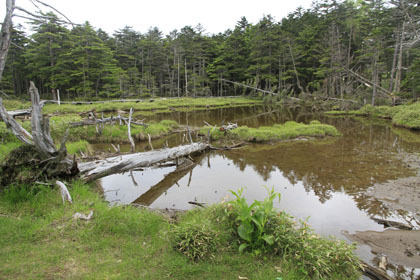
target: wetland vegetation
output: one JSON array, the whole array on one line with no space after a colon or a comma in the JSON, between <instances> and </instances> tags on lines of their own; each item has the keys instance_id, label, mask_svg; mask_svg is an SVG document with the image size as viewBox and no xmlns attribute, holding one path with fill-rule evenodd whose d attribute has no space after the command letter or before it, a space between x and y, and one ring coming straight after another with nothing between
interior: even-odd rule
<instances>
[{"instance_id":1,"label":"wetland vegetation","mask_svg":"<svg viewBox=\"0 0 420 280\"><path fill-rule=\"evenodd\" d=\"M397 279L414 279L420 277L419 268L420 199L420 152L419 53L420 7L416 1L315 1L309 10L298 9L280 21L267 14L255 24L242 17L232 29L218 34L207 34L201 25L175 30L166 36L156 27L143 34L127 26L111 35L86 23L74 25L53 13L30 13L8 0L0 39L0 101L0 185L0 278L15 279L95 278L138 279L359 279L363 268L381 267L379 274L390 274ZM31 34L27 34L11 20L18 11L33 17ZM382 236L393 236L393 242L377 242ZM353 245L350 240L369 245L372 250ZM383 231L390 225L404 230ZM38 4L45 8L52 6L36 0ZM27 86L32 99L28 103Z\"/></svg>"}]
</instances>

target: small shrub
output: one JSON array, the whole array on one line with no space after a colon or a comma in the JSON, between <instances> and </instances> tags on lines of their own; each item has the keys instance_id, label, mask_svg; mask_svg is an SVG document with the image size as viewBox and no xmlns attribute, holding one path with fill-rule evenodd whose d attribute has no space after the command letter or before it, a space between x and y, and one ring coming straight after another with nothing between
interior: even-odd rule
<instances>
[{"instance_id":1,"label":"small shrub","mask_svg":"<svg viewBox=\"0 0 420 280\"><path fill-rule=\"evenodd\" d=\"M188 222L175 227L173 231L174 237L174 248L191 260L196 261L202 260L208 258L212 258L218 249L218 245L215 236L217 236L217 233L212 226L208 222L202 223Z\"/></svg>"}]
</instances>

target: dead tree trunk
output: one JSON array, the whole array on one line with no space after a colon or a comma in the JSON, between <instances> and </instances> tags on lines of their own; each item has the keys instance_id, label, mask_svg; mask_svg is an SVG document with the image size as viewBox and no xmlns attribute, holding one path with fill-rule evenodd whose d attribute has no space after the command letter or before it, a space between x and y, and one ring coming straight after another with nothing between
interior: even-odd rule
<instances>
[{"instance_id":1,"label":"dead tree trunk","mask_svg":"<svg viewBox=\"0 0 420 280\"><path fill-rule=\"evenodd\" d=\"M46 171L49 177L74 176L80 172L84 181L91 181L109 175L117 173L126 172L139 167L148 167L159 163L177 159L193 153L203 151L209 148L210 144L200 143L193 143L168 149L156 150L143 153L138 153L108 158L104 160L82 163L78 166L77 162L67 157L67 153L65 145L67 135L67 131L59 150L56 149L49 130L49 123L48 119L42 116L39 101L39 93L32 81L29 90L31 94L32 104L32 116L31 120L32 134L28 132L18 123L13 118L9 116L0 99L0 115L6 124L21 141L27 144L35 146L41 156L44 163L47 162Z\"/></svg>"},{"instance_id":2,"label":"dead tree trunk","mask_svg":"<svg viewBox=\"0 0 420 280\"><path fill-rule=\"evenodd\" d=\"M108 158L104 160L82 163L79 164L79 169L83 180L88 181L92 181L112 174L126 172L136 168L145 167L149 167L156 164L176 159L194 153L206 150L210 147L209 144L201 143L192 143L192 144L166 149L156 150L140 153L130 154Z\"/></svg>"},{"instance_id":3,"label":"dead tree trunk","mask_svg":"<svg viewBox=\"0 0 420 280\"><path fill-rule=\"evenodd\" d=\"M3 71L5 66L11 39L10 40L12 25L12 17L15 6L15 1L13 0L6 0L6 13L5 18L3 22L1 30L0 47L0 82L1 80Z\"/></svg>"},{"instance_id":4,"label":"dead tree trunk","mask_svg":"<svg viewBox=\"0 0 420 280\"><path fill-rule=\"evenodd\" d=\"M41 108L39 100L39 93L33 82L30 82L30 87L29 91L31 96L32 103L31 120L31 124L32 134L27 131L8 114L2 103L0 98L0 114L7 127L12 131L17 138L26 144L35 146L43 161L47 163L48 168L45 170L49 177L53 177L69 175L74 175L78 173L77 164L75 161L67 157L67 151L65 145L67 133L62 142L59 150L57 150L50 134L49 125L49 119L42 116L41 112Z\"/></svg>"}]
</instances>

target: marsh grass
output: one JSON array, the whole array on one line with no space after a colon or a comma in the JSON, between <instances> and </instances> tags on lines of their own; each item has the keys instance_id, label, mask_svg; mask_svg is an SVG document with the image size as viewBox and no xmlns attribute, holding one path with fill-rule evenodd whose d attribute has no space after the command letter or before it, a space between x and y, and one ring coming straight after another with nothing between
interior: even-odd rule
<instances>
[{"instance_id":1,"label":"marsh grass","mask_svg":"<svg viewBox=\"0 0 420 280\"><path fill-rule=\"evenodd\" d=\"M363 106L360 110L354 111L330 111L324 113L330 115L347 115L364 116L380 118L388 119L392 119L392 124L396 126L403 127L416 130L420 130L420 103L413 103L413 104L394 106L395 107L387 106L375 106L367 105Z\"/></svg>"},{"instance_id":2,"label":"marsh grass","mask_svg":"<svg viewBox=\"0 0 420 280\"><path fill-rule=\"evenodd\" d=\"M309 124L297 123L293 121L290 121L283 124L278 124L269 127L265 126L257 128L250 128L246 126L242 126L226 132L217 128L213 130L213 127L206 126L200 129L201 134L207 135L207 134L210 129L212 140L226 139L232 139L251 142L257 142L278 141L294 139L301 137L317 137L321 138L327 136L337 136L341 135L336 128L330 125L322 124L318 121L313 121Z\"/></svg>"},{"instance_id":3,"label":"marsh grass","mask_svg":"<svg viewBox=\"0 0 420 280\"><path fill-rule=\"evenodd\" d=\"M68 154L72 155L77 154L81 152L85 153L92 152L92 150L87 141L83 140L78 140L80 141L66 143L66 146Z\"/></svg>"},{"instance_id":4,"label":"marsh grass","mask_svg":"<svg viewBox=\"0 0 420 280\"><path fill-rule=\"evenodd\" d=\"M303 279L359 279L360 262L354 253L355 246L334 239L321 237L315 234L311 228L304 222L298 223L288 215L273 208L273 201L279 197L273 190L269 191L268 196L264 201L256 201L249 203L244 199L241 191L233 192L235 199L229 202L212 206L208 208L191 211L175 226L175 237L171 240L174 248L193 261L201 261L215 258L219 254L238 252L242 252L242 255L251 255L258 259L265 259L279 258L290 269L280 275L286 279L290 270Z\"/></svg>"},{"instance_id":5,"label":"marsh grass","mask_svg":"<svg viewBox=\"0 0 420 280\"><path fill-rule=\"evenodd\" d=\"M309 279L300 269L300 265L295 263L293 258L268 255L263 258L258 258L251 254L239 254L237 249L238 243L232 227L231 217L226 213L227 208L219 205L202 210L190 211L180 218L179 226L187 233L194 230L207 236L215 234L208 250L213 252L199 261L192 261L184 255L173 249L176 231L173 224L157 213L128 206L110 207L92 187L80 181L67 182L74 204L62 204L59 192L55 187L41 185L16 185L0 192L0 258L2 262L0 269L1 278L8 279L197 279L238 279L239 276L251 279L275 279L279 277L286 279ZM87 213L94 211L92 220L86 221L71 219L76 212ZM330 279L348 279L344 274L332 275ZM203 228L202 223L208 224ZM193 240L203 240L199 238Z\"/></svg>"},{"instance_id":6,"label":"marsh grass","mask_svg":"<svg viewBox=\"0 0 420 280\"><path fill-rule=\"evenodd\" d=\"M120 110L128 112L132 107L137 113L140 111L161 111L170 109L173 110L184 108L194 109L199 108L216 108L228 106L229 107L233 106L259 104L262 101L244 98L177 98L167 99L163 98L161 99L157 99L152 102L145 100L142 102L128 102L102 103L76 105L70 104L64 104L60 105L54 104L48 104L44 106L43 112L47 114L56 113L76 113L88 111L95 109L98 112L107 112Z\"/></svg>"},{"instance_id":7,"label":"marsh grass","mask_svg":"<svg viewBox=\"0 0 420 280\"><path fill-rule=\"evenodd\" d=\"M101 129L101 133L98 133L94 125L75 127L70 127L69 122L76 122L81 120L80 116L76 115L66 115L64 116L55 116L50 119L51 134L56 143L59 143L64 136L66 130L69 129L68 141L73 141L84 140L93 143L128 143L128 130L127 125L121 125L117 124L113 125L107 124ZM137 140L147 140L147 134L150 134L153 139L166 135L179 126L175 121L169 120L163 120L159 122L152 122L146 127L133 125L131 129L131 135Z\"/></svg>"}]
</instances>

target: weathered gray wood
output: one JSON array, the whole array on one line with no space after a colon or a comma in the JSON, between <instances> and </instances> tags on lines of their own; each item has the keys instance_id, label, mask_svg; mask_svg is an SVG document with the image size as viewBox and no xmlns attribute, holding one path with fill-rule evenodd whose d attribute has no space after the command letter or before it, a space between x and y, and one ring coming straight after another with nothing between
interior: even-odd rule
<instances>
[{"instance_id":1,"label":"weathered gray wood","mask_svg":"<svg viewBox=\"0 0 420 280\"><path fill-rule=\"evenodd\" d=\"M7 58L8 51L10 46L11 39L12 21L13 12L15 8L15 0L6 0L6 12L4 20L2 24L1 32L0 37L0 82L2 78L2 76L3 70L4 70Z\"/></svg>"},{"instance_id":2,"label":"weathered gray wood","mask_svg":"<svg viewBox=\"0 0 420 280\"><path fill-rule=\"evenodd\" d=\"M131 125L133 110L133 108L130 108L129 118L127 126L128 128L128 138L130 142L131 148L130 150L133 154L135 151L135 144L133 139L131 135Z\"/></svg>"},{"instance_id":3,"label":"weathered gray wood","mask_svg":"<svg viewBox=\"0 0 420 280\"><path fill-rule=\"evenodd\" d=\"M8 114L2 102L2 98L0 98L0 116L5 123L7 128L9 128L16 137L21 141L26 144L30 145L34 145L32 135L27 131Z\"/></svg>"},{"instance_id":4,"label":"weathered gray wood","mask_svg":"<svg viewBox=\"0 0 420 280\"><path fill-rule=\"evenodd\" d=\"M53 155L55 155L57 151L49 131L49 120L43 117L41 111L39 104L40 100L39 99L39 94L37 89L31 80L30 85L29 92L31 96L32 106L31 119L32 135L34 143L40 153L47 157Z\"/></svg>"},{"instance_id":5,"label":"weathered gray wood","mask_svg":"<svg viewBox=\"0 0 420 280\"><path fill-rule=\"evenodd\" d=\"M60 181L55 181L56 185L60 188L61 196L62 196L63 204L67 201L71 204L72 204L72 199L70 194L67 188L64 183Z\"/></svg>"},{"instance_id":6,"label":"weathered gray wood","mask_svg":"<svg viewBox=\"0 0 420 280\"><path fill-rule=\"evenodd\" d=\"M111 117L100 119L87 119L77 122L71 122L70 125L71 126L75 127L80 126L91 125L104 124L109 122L120 121L122 120L123 121L126 123L128 123L128 118L120 116L115 116L117 117ZM147 127L148 125L142 122L137 122L132 120L131 123L131 124L138 125L142 126Z\"/></svg>"},{"instance_id":7,"label":"weathered gray wood","mask_svg":"<svg viewBox=\"0 0 420 280\"><path fill-rule=\"evenodd\" d=\"M108 158L104 160L82 163L78 165L83 180L90 181L116 173L127 172L133 169L141 167L148 167L158 163L165 162L197 152L203 151L209 148L209 145L204 143L192 143L192 144L175 147L173 148L156 150L140 153L136 153Z\"/></svg>"},{"instance_id":8,"label":"weathered gray wood","mask_svg":"<svg viewBox=\"0 0 420 280\"><path fill-rule=\"evenodd\" d=\"M385 272L380 269L377 268L370 265L365 262L361 261L363 266L363 273L368 276L372 279L379 280L393 280L393 278L391 277Z\"/></svg>"}]
</instances>

